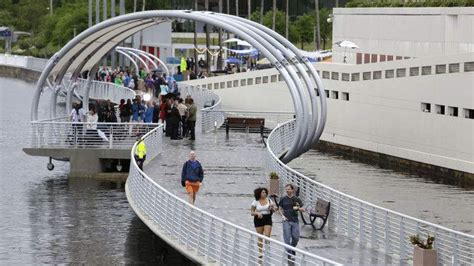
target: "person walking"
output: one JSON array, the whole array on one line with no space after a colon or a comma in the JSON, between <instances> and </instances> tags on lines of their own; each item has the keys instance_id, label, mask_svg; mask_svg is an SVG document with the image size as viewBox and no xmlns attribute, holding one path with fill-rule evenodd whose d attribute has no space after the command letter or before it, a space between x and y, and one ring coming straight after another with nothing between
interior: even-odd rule
<instances>
[{"instance_id":1,"label":"person walking","mask_svg":"<svg viewBox=\"0 0 474 266\"><path fill-rule=\"evenodd\" d=\"M286 192L286 196L282 197L279 202L279 212L282 216L283 222L283 234L284 242L289 245L296 247L298 243L300 235L300 231L298 217L298 212L303 212L303 202L295 194L295 187L291 184L287 184L285 187ZM288 254L288 259L290 260L294 259L295 252L291 250L286 250Z\"/></svg>"},{"instance_id":2,"label":"person walking","mask_svg":"<svg viewBox=\"0 0 474 266\"><path fill-rule=\"evenodd\" d=\"M251 205L251 215L254 216L254 225L257 233L270 237L272 229L272 216L275 206L272 200L268 196L268 189L261 187L254 190L254 195L255 199ZM258 238L259 259L262 257L263 247L263 242L261 238Z\"/></svg>"},{"instance_id":3,"label":"person walking","mask_svg":"<svg viewBox=\"0 0 474 266\"><path fill-rule=\"evenodd\" d=\"M187 124L187 130L190 130L190 140L195 140L195 128L197 113L197 107L194 103L194 101L191 97L189 100L190 107L189 105L188 111L189 117L188 115Z\"/></svg>"},{"instance_id":4,"label":"person walking","mask_svg":"<svg viewBox=\"0 0 474 266\"><path fill-rule=\"evenodd\" d=\"M196 160L196 155L195 151L190 151L190 159L184 163L182 170L181 179L181 183L183 187L185 187L187 193L189 197L189 203L194 205L196 198L197 193L201 186L204 176L203 170L202 166L200 162Z\"/></svg>"},{"instance_id":5,"label":"person walking","mask_svg":"<svg viewBox=\"0 0 474 266\"><path fill-rule=\"evenodd\" d=\"M136 161L139 168L139 169L143 171L143 166L145 159L146 161L146 156L147 150L145 144L143 140L140 136L137 136L137 143L134 156Z\"/></svg>"}]
</instances>

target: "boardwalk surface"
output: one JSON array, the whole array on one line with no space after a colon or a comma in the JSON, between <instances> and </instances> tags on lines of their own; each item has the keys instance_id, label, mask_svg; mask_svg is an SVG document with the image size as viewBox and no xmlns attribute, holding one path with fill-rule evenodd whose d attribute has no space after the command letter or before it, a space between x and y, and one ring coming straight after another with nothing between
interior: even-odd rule
<instances>
[{"instance_id":1,"label":"boardwalk surface","mask_svg":"<svg viewBox=\"0 0 474 266\"><path fill-rule=\"evenodd\" d=\"M250 215L250 205L253 199L253 190L257 187L267 185L264 173L265 149L258 134L250 134L231 132L228 138L223 130L215 133L201 133L197 127L196 141L184 140L171 140L165 137L163 152L159 155L145 167L145 172L166 189L187 200L187 196L180 183L180 176L182 165L188 158L189 151L194 150L205 171L205 176L202 187L197 196L196 206L217 216L239 225L254 230L253 219ZM307 251L338 262L349 265L367 265L400 264L399 260L395 261L381 253L361 246L357 243L326 228L322 231L315 231L309 226L301 226L301 237L298 247ZM276 213L273 217L274 226L271 237L283 241L281 218Z\"/></svg>"}]
</instances>

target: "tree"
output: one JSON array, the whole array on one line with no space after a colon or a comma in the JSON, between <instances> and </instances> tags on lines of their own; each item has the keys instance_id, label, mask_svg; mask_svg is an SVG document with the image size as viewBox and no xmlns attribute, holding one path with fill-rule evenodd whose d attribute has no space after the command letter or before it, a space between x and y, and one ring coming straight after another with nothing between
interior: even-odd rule
<instances>
[{"instance_id":1,"label":"tree","mask_svg":"<svg viewBox=\"0 0 474 266\"><path fill-rule=\"evenodd\" d=\"M275 31L282 35L283 37L285 34L285 13L279 10L274 10L275 16ZM273 22L273 11L269 11L264 15L263 20L263 24L267 27L272 28Z\"/></svg>"},{"instance_id":2,"label":"tree","mask_svg":"<svg viewBox=\"0 0 474 266\"><path fill-rule=\"evenodd\" d=\"M296 19L295 24L297 30L298 40L300 41L301 45L301 49L303 49L304 45L304 43L310 43L313 39L314 17L309 14L305 14L301 16L300 16Z\"/></svg>"}]
</instances>

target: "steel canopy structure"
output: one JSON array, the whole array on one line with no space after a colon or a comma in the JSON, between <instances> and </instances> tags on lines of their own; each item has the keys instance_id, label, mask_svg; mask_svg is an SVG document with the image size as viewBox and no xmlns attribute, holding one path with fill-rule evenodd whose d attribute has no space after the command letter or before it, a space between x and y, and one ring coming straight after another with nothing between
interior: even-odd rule
<instances>
[{"instance_id":1,"label":"steel canopy structure","mask_svg":"<svg viewBox=\"0 0 474 266\"><path fill-rule=\"evenodd\" d=\"M305 58L295 46L279 34L255 22L235 16L210 12L179 10L159 10L133 13L112 18L87 29L69 42L49 60L37 83L33 100L31 114L31 120L35 122L38 118L38 105L44 86L49 84L55 92L67 73L71 75L70 80L74 82L83 71L89 70L89 82L96 72L101 58L110 51L116 48L119 43L135 33L162 22L177 19L187 19L213 25L235 34L249 43L258 50L276 67L289 89L293 102L296 118L296 128L294 137L291 145L282 157L282 162L288 162L310 149L311 145L318 141L323 131L326 119L326 96L320 79L316 71L307 58ZM67 90L68 95L75 88L71 85ZM319 105L316 95L316 89L319 93Z\"/></svg>"}]
</instances>

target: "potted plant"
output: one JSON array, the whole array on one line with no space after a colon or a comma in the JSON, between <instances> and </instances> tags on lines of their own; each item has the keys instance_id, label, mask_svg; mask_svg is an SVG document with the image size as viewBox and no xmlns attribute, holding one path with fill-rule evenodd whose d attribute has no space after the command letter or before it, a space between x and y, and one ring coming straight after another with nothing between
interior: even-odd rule
<instances>
[{"instance_id":1,"label":"potted plant","mask_svg":"<svg viewBox=\"0 0 474 266\"><path fill-rule=\"evenodd\" d=\"M437 266L437 255L436 250L433 250L433 243L435 239L433 236L428 235L425 243L418 235L414 235L410 236L410 242L414 245L413 258L413 266Z\"/></svg>"},{"instance_id":2,"label":"potted plant","mask_svg":"<svg viewBox=\"0 0 474 266\"><path fill-rule=\"evenodd\" d=\"M277 173L275 172L271 172L269 176L270 183L269 188L269 195L273 195L274 194L278 195L279 193L279 177Z\"/></svg>"}]
</instances>

